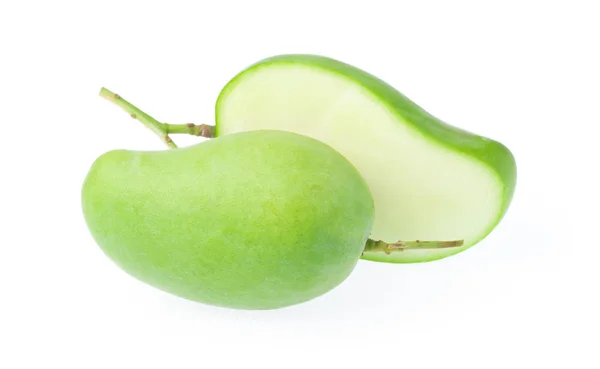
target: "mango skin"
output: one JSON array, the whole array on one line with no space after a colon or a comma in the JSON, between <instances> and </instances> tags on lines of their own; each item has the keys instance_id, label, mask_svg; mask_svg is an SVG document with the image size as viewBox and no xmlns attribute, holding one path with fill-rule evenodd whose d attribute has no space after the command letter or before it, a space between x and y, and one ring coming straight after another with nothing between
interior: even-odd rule
<instances>
[{"instance_id":1,"label":"mango skin","mask_svg":"<svg viewBox=\"0 0 600 369\"><path fill-rule=\"evenodd\" d=\"M109 258L130 275L152 286L184 298L213 305L243 309L275 309L304 302L323 294L340 284L351 273L360 257L371 229L374 215L374 203L366 183L354 167L340 154L319 141L293 133L277 131L253 131L230 135L181 149L151 152L117 150L106 153L94 162L84 182L82 193L83 213L92 236Z\"/></svg>"}]
</instances>

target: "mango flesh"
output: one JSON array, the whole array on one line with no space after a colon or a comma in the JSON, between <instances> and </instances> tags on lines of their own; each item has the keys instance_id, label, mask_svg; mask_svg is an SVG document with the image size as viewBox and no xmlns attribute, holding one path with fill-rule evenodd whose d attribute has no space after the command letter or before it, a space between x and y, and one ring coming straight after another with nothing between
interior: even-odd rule
<instances>
[{"instance_id":1,"label":"mango flesh","mask_svg":"<svg viewBox=\"0 0 600 369\"><path fill-rule=\"evenodd\" d=\"M371 238L388 242L416 240L464 240L463 247L397 252L388 254L381 252L365 252L361 258L376 261L398 263L422 262L441 259L465 250L483 240L499 223L509 207L516 186L516 162L510 150L499 142L452 126L433 116L388 84L363 70L337 60L317 55L280 55L262 60L240 72L223 88L216 105L216 131L218 137L252 130L273 129L289 131L312 137L329 145L342 154L357 168L368 184L375 202L375 218Z\"/></svg>"},{"instance_id":2,"label":"mango flesh","mask_svg":"<svg viewBox=\"0 0 600 369\"><path fill-rule=\"evenodd\" d=\"M94 162L83 185L82 202L84 216L93 237L108 257L130 275L157 288L184 298L209 304L242 309L273 309L300 303L321 295L339 285L352 271L361 255L373 223L374 207L369 189L357 170L340 154L321 142L298 134L278 131L253 131L215 139L181 149L151 152L117 150L106 153Z\"/></svg>"}]
</instances>

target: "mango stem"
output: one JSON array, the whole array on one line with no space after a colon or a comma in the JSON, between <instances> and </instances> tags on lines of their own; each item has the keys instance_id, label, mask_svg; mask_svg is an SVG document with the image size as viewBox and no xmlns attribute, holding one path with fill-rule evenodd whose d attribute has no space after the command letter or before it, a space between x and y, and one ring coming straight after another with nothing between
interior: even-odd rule
<instances>
[{"instance_id":1,"label":"mango stem","mask_svg":"<svg viewBox=\"0 0 600 369\"><path fill-rule=\"evenodd\" d=\"M187 134L195 136L199 136L207 138L211 138L215 137L215 126L205 124L201 124L197 125L193 123L180 124L176 124L162 123L166 126L167 134Z\"/></svg>"},{"instance_id":2,"label":"mango stem","mask_svg":"<svg viewBox=\"0 0 600 369\"><path fill-rule=\"evenodd\" d=\"M443 241L423 241L419 240L411 241L398 241L394 243L389 243L379 240L368 239L365 246L364 252L384 252L387 254L398 251L411 250L419 250L434 249L458 247L462 246L465 240Z\"/></svg>"},{"instance_id":3,"label":"mango stem","mask_svg":"<svg viewBox=\"0 0 600 369\"><path fill-rule=\"evenodd\" d=\"M133 118L138 120L153 132L170 148L178 148L168 134L187 134L209 138L214 137L215 133L214 126L203 124L197 125L192 123L182 124L174 124L162 123L158 121L121 97L121 96L105 88L101 88L99 95L119 106Z\"/></svg>"}]
</instances>

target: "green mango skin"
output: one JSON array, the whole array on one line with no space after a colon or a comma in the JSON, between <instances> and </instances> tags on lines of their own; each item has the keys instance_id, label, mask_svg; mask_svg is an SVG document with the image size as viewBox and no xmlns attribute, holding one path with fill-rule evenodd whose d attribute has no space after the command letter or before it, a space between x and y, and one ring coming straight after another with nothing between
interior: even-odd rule
<instances>
[{"instance_id":1,"label":"green mango skin","mask_svg":"<svg viewBox=\"0 0 600 369\"><path fill-rule=\"evenodd\" d=\"M255 71L274 65L304 65L336 74L361 86L370 92L404 123L412 126L435 144L465 156L474 158L483 165L491 169L502 184L501 205L495 211L495 219L486 229L482 230L477 238L469 241L462 247L441 250L424 254L414 252L394 253L390 254L380 253L366 253L361 257L366 260L395 263L411 263L438 260L462 252L485 238L500 222L509 208L516 187L517 171L515 159L510 150L500 142L464 130L446 123L426 111L383 80L363 70L335 59L319 55L303 54L285 54L274 56L261 60L246 68L227 83L220 93L216 105L216 123L215 136L220 137L227 135L226 129L231 128L221 119L223 106L228 96L246 77ZM360 134L358 127L349 127L348 134ZM373 130L378 128L377 122L369 122L369 129ZM381 160L391 155L396 155L396 152L383 152ZM313 136L310 132L305 132L299 127L297 133ZM400 188L388 196L396 196L403 191ZM274 125L268 129L285 129ZM397 239L387 239L386 242L395 242ZM343 153L338 146L331 145L337 150ZM244 130L250 130L251 126L246 126ZM383 201L376 197L374 201Z\"/></svg>"},{"instance_id":2,"label":"green mango skin","mask_svg":"<svg viewBox=\"0 0 600 369\"><path fill-rule=\"evenodd\" d=\"M344 281L354 268L361 255L373 222L374 203L366 183L354 167L340 154L321 142L298 134L278 131L253 131L211 140L189 147L165 151L146 152L119 150L107 152L94 162L84 182L82 193L83 212L92 236L108 257L130 275L152 286L181 297L208 304L239 309L273 309L301 303L322 295Z\"/></svg>"}]
</instances>

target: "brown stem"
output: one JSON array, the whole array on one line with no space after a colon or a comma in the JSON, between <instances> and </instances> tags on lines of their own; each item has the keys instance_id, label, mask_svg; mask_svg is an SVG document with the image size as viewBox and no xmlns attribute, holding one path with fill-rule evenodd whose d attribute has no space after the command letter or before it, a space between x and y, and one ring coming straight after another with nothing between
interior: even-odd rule
<instances>
[{"instance_id":1,"label":"brown stem","mask_svg":"<svg viewBox=\"0 0 600 369\"><path fill-rule=\"evenodd\" d=\"M365 246L364 252L384 252L388 254L399 251L412 250L416 250L437 249L458 247L463 246L464 240L443 241L423 241L419 240L413 241L398 241L394 243L388 243L380 240L376 241L377 240L368 239Z\"/></svg>"}]
</instances>

